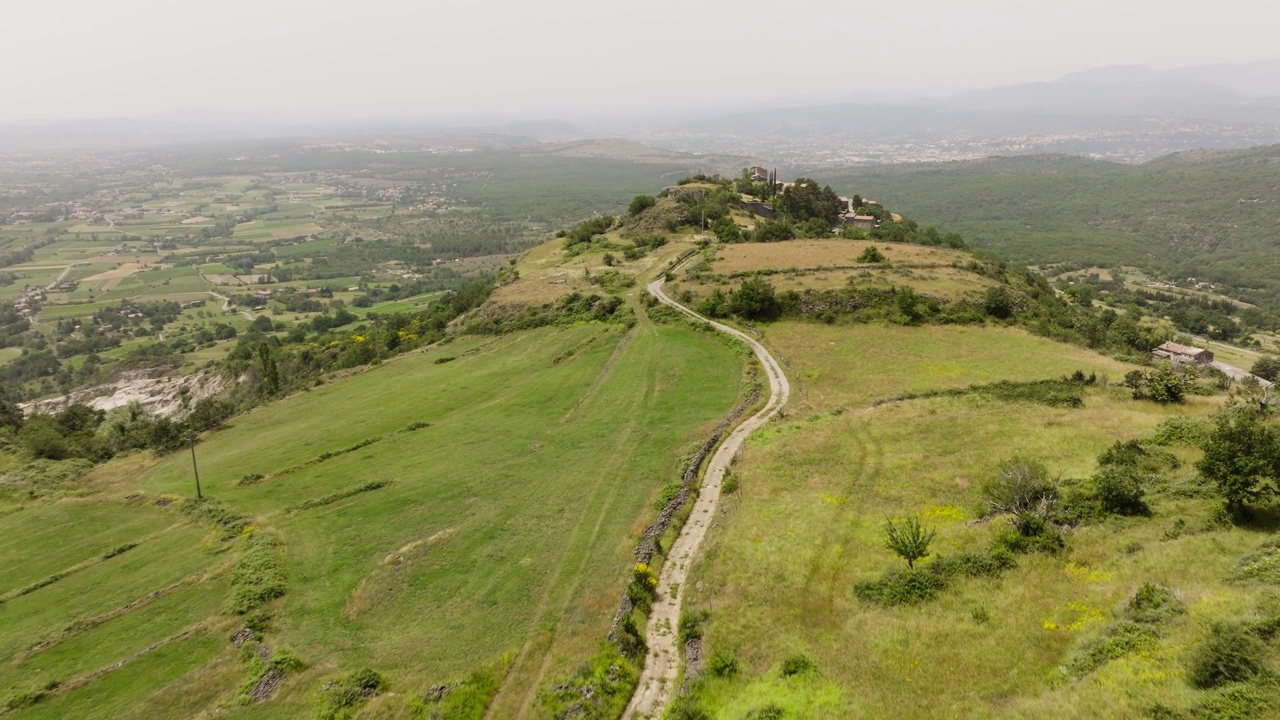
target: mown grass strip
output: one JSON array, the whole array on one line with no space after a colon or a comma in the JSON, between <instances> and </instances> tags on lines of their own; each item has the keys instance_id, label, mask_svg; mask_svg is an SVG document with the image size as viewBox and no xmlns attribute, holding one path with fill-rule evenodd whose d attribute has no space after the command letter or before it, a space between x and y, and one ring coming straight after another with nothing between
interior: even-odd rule
<instances>
[{"instance_id":1,"label":"mown grass strip","mask_svg":"<svg viewBox=\"0 0 1280 720\"><path fill-rule=\"evenodd\" d=\"M98 557L90 559L31 583L23 587L0 596L0 604L4 603L29 594L48 586L75 573L117 556L137 547L139 542L129 542L110 549Z\"/></svg>"},{"instance_id":2,"label":"mown grass strip","mask_svg":"<svg viewBox=\"0 0 1280 720\"><path fill-rule=\"evenodd\" d=\"M368 481L358 486L292 505L286 508L286 512L295 512L325 506L355 495L389 486L391 481L384 480Z\"/></svg>"}]
</instances>

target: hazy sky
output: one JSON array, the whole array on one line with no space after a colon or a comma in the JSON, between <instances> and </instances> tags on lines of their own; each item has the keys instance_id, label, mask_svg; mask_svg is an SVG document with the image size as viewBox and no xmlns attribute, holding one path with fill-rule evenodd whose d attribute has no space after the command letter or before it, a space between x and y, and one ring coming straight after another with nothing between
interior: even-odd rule
<instances>
[{"instance_id":1,"label":"hazy sky","mask_svg":"<svg viewBox=\"0 0 1280 720\"><path fill-rule=\"evenodd\" d=\"M844 2L837 0L781 0L775 3L710 0L543 0L470 0L220 0L216 2L141 0L42 0L5 3L0 58L0 119L131 116L196 110L214 117L329 119L498 115L512 117L577 117L643 111L707 110L790 100L845 100L862 90L914 92L1052 79L1070 71L1108 64L1137 63L1160 67L1280 57L1280 6L1272 0L1070 0L1062 3L1015 0Z\"/></svg>"}]
</instances>

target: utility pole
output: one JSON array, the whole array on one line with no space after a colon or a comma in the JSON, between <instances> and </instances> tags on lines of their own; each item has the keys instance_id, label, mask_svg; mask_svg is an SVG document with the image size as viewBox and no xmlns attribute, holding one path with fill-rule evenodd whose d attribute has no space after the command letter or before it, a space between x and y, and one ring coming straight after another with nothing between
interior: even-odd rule
<instances>
[{"instance_id":1,"label":"utility pole","mask_svg":"<svg viewBox=\"0 0 1280 720\"><path fill-rule=\"evenodd\" d=\"M197 499L202 499L202 495L199 477L195 450L196 436L193 434L190 439L190 446L194 476L197 494Z\"/></svg>"}]
</instances>

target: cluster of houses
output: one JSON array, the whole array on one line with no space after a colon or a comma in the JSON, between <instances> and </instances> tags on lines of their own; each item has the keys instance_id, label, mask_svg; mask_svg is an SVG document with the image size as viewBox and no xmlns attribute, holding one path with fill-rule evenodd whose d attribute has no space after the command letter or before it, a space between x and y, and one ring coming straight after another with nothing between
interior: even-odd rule
<instances>
[{"instance_id":1,"label":"cluster of houses","mask_svg":"<svg viewBox=\"0 0 1280 720\"><path fill-rule=\"evenodd\" d=\"M15 309L20 316L28 319L32 318L35 314L37 306L43 303L46 299L45 288L35 288L27 291L25 295L15 300L14 305Z\"/></svg>"},{"instance_id":2,"label":"cluster of houses","mask_svg":"<svg viewBox=\"0 0 1280 720\"><path fill-rule=\"evenodd\" d=\"M857 211L864 207L873 207L878 208L882 205L874 200L862 199L860 206L855 204L853 198L839 196L840 201L844 204L844 210L840 215L840 224L868 231L873 230L880 224L875 215L861 214ZM753 181L769 182L772 176L769 170L761 166L753 166L748 169L748 177ZM776 189L780 192L794 184L775 180ZM763 203L748 203L752 210L758 211L757 205L763 205ZM772 217L770 212L767 216Z\"/></svg>"}]
</instances>

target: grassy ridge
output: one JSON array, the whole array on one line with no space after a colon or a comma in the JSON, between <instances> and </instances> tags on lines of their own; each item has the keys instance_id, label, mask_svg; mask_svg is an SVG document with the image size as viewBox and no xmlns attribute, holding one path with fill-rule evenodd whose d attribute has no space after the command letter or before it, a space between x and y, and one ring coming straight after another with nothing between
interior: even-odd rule
<instances>
[{"instance_id":1,"label":"grassy ridge","mask_svg":"<svg viewBox=\"0 0 1280 720\"><path fill-rule=\"evenodd\" d=\"M629 550L658 493L679 471L678 457L733 405L741 360L716 340L690 330L644 324L631 331L598 325L542 330L489 340L462 340L439 351L405 357L257 410L204 437L197 450L204 492L247 520L251 532L276 536L286 595L269 605L268 644L297 651L309 668L281 686L277 702L231 710L230 716L295 717L311 713L319 685L362 666L377 667L405 697L437 683L456 681L507 653L515 653L512 675L501 696L519 708L537 685L591 654L605 633L629 566ZM141 544L2 605L0 700L58 681L66 685L24 712L85 717L188 716L186 710L231 702L241 679L228 637L244 621L231 614L230 570L249 548L243 539L222 541L223 530L154 499L191 493L190 456L179 452L139 474L134 457L96 471L95 496L29 507L0 519L6 591L26 585L133 540ZM178 647L184 659L160 676L138 675ZM80 684L75 681L147 648L118 670ZM379 712L405 712L403 697L393 708L380 699ZM169 589L132 609L128 604L164 587ZM210 630L173 638L202 621ZM45 640L57 641L33 655L26 649ZM371 492L352 493L380 480L389 483ZM265 477L255 484L238 482L253 472ZM454 362L434 364L446 353Z\"/></svg>"}]
</instances>

